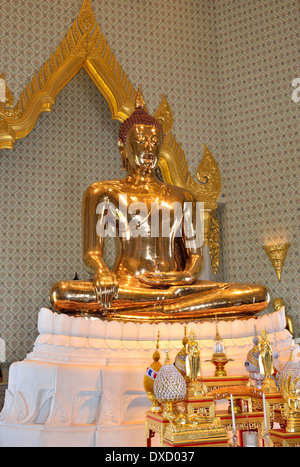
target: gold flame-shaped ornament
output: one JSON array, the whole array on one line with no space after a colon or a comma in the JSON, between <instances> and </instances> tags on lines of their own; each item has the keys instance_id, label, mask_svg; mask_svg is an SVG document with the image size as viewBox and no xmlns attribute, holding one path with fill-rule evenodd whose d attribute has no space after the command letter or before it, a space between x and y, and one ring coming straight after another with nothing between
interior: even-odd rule
<instances>
[{"instance_id":1,"label":"gold flame-shaped ornament","mask_svg":"<svg viewBox=\"0 0 300 467\"><path fill-rule=\"evenodd\" d=\"M263 247L275 270L279 281L281 281L281 275L284 262L285 259L290 245L289 243L281 243L283 244L273 245L264 245Z\"/></svg>"},{"instance_id":2,"label":"gold flame-shaped ornament","mask_svg":"<svg viewBox=\"0 0 300 467\"><path fill-rule=\"evenodd\" d=\"M144 109L145 107L145 102L142 94L141 87L142 86L138 85L138 90L135 102L135 109Z\"/></svg>"}]
</instances>

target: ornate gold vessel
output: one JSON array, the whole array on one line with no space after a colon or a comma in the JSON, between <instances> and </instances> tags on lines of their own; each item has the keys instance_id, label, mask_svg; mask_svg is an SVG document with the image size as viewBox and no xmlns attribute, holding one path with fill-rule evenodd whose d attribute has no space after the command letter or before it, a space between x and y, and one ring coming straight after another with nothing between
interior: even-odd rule
<instances>
[{"instance_id":1,"label":"ornate gold vessel","mask_svg":"<svg viewBox=\"0 0 300 467\"><path fill-rule=\"evenodd\" d=\"M184 398L187 389L185 380L181 374L171 362L167 350L166 354L166 358L164 364L161 368L155 380L154 385L154 393L156 398L159 402L165 406L164 415L166 417L172 417L176 414L175 403L180 401Z\"/></svg>"},{"instance_id":2,"label":"ornate gold vessel","mask_svg":"<svg viewBox=\"0 0 300 467\"><path fill-rule=\"evenodd\" d=\"M212 357L209 361L214 364L215 368L215 371L214 376L220 377L227 376L226 369L225 371L225 366L229 361L233 361L232 359L227 357L224 344L219 333L218 326L218 322L216 318L216 333L213 345L213 352Z\"/></svg>"}]
</instances>

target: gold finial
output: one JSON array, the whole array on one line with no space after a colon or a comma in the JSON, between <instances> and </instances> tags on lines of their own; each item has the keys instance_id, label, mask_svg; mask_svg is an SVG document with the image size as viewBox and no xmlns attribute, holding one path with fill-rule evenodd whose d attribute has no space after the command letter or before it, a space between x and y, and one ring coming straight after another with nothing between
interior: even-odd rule
<instances>
[{"instance_id":1,"label":"gold finial","mask_svg":"<svg viewBox=\"0 0 300 467\"><path fill-rule=\"evenodd\" d=\"M141 87L142 86L138 85L138 90L135 103L135 109L144 109L145 105L145 102L141 91Z\"/></svg>"},{"instance_id":2,"label":"gold finial","mask_svg":"<svg viewBox=\"0 0 300 467\"><path fill-rule=\"evenodd\" d=\"M294 354L295 345L294 344L294 340L292 340L291 343L290 348L290 352L289 361L295 361Z\"/></svg>"},{"instance_id":3,"label":"gold finial","mask_svg":"<svg viewBox=\"0 0 300 467\"><path fill-rule=\"evenodd\" d=\"M96 20L93 11L92 6L90 0L84 0L80 11L78 17L78 23L81 30L83 34L88 34L92 32L96 24Z\"/></svg>"},{"instance_id":4,"label":"gold finial","mask_svg":"<svg viewBox=\"0 0 300 467\"><path fill-rule=\"evenodd\" d=\"M184 347L185 347L188 341L187 335L186 334L187 330L187 326L185 324L184 329L184 336L182 340L182 343Z\"/></svg>"},{"instance_id":5,"label":"gold finial","mask_svg":"<svg viewBox=\"0 0 300 467\"><path fill-rule=\"evenodd\" d=\"M220 339L220 337L218 325L219 324L218 322L218 318L216 314L215 316L215 320L216 332L215 339Z\"/></svg>"},{"instance_id":6,"label":"gold finial","mask_svg":"<svg viewBox=\"0 0 300 467\"><path fill-rule=\"evenodd\" d=\"M156 347L156 351L152 354L154 355L152 356L154 361L158 362L160 359L160 354L158 350L159 348L159 342L160 332L158 331Z\"/></svg>"},{"instance_id":7,"label":"gold finial","mask_svg":"<svg viewBox=\"0 0 300 467\"><path fill-rule=\"evenodd\" d=\"M166 349L165 352L166 356L165 358L164 365L170 365L171 363L171 361L169 355L169 349Z\"/></svg>"}]
</instances>

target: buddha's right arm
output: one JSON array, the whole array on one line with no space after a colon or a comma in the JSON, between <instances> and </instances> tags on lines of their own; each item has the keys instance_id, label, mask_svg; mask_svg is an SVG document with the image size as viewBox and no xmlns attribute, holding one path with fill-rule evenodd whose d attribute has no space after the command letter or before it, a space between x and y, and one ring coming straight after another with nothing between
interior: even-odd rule
<instances>
[{"instance_id":1,"label":"buddha's right arm","mask_svg":"<svg viewBox=\"0 0 300 467\"><path fill-rule=\"evenodd\" d=\"M107 196L107 187L103 184L98 184L96 183L88 188L84 194L82 202L82 212L81 216L82 220L82 254L84 265L88 272L92 274L96 271L105 273L107 271L111 272L103 260L103 253L105 234L105 230L103 227L102 230L102 235L99 228L102 219L102 228L109 217L107 214L108 209L106 208L107 204L113 205L112 203L108 203Z\"/></svg>"},{"instance_id":2,"label":"buddha's right arm","mask_svg":"<svg viewBox=\"0 0 300 467\"><path fill-rule=\"evenodd\" d=\"M97 223L99 215L98 207L101 202L101 197L104 191L93 184L86 192L83 199L82 208L82 237L83 259L86 269L93 274L93 281L96 294L97 300L102 306L104 311L111 306L112 299L118 295L118 283L115 274L108 268L103 259L103 255L104 237L97 232Z\"/></svg>"},{"instance_id":3,"label":"buddha's right arm","mask_svg":"<svg viewBox=\"0 0 300 467\"><path fill-rule=\"evenodd\" d=\"M95 184L89 187L85 193L82 202L82 256L85 267L89 273L94 274L95 271L104 272L108 270L108 269L103 259L104 238L98 235L97 230L97 221L99 216L97 213L97 208L105 191Z\"/></svg>"}]
</instances>

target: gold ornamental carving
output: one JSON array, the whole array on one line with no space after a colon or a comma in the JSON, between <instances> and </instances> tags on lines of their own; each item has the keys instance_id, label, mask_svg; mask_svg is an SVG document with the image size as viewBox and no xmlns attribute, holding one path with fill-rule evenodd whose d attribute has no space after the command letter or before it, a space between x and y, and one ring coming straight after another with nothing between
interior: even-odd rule
<instances>
[{"instance_id":1,"label":"gold ornamental carving","mask_svg":"<svg viewBox=\"0 0 300 467\"><path fill-rule=\"evenodd\" d=\"M32 131L40 114L44 112L51 112L57 95L83 67L108 103L113 119L123 122L133 112L137 92L112 52L97 23L93 11L90 0L84 0L79 14L63 39L51 56L34 76L20 95L20 99L16 103L10 89L6 85L6 103L0 103L0 149L13 149L16 141L25 137ZM193 192L198 201L204 202L205 212L205 242L211 249L211 254L214 273L218 266L218 256L219 248L217 219L212 220L213 214L217 207L217 202L221 189L221 181L220 174L216 161L205 145L204 154L197 171L197 178L199 182L195 181L188 169L188 163L184 152L173 133L173 114L166 98L163 94L161 101L155 115L162 125L165 135L159 166L164 181L186 188ZM211 230L213 236L210 242ZM0 77L5 78L3 73Z\"/></svg>"},{"instance_id":2,"label":"gold ornamental carving","mask_svg":"<svg viewBox=\"0 0 300 467\"><path fill-rule=\"evenodd\" d=\"M279 283L281 280L281 276L282 270L290 244L288 243L282 243L284 244L273 245L275 244L268 245L264 245L263 247L275 270Z\"/></svg>"}]
</instances>

